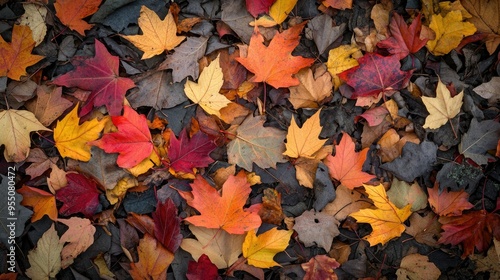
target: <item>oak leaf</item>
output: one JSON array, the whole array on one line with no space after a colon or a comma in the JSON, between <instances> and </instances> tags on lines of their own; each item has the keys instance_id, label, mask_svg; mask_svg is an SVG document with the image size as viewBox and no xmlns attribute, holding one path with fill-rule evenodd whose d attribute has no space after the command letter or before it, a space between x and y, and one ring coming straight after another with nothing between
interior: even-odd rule
<instances>
[{"instance_id":1,"label":"oak leaf","mask_svg":"<svg viewBox=\"0 0 500 280\"><path fill-rule=\"evenodd\" d=\"M430 114L426 119L423 128L437 129L453 118L460 112L461 107L463 103L462 101L464 93L463 91L455 96L451 98L451 94L448 88L439 79L436 91L436 97L434 98L422 96L422 100Z\"/></svg>"},{"instance_id":2,"label":"oak leaf","mask_svg":"<svg viewBox=\"0 0 500 280\"><path fill-rule=\"evenodd\" d=\"M343 133L342 139L339 144L335 146L335 156L329 155L325 158L324 163L328 167L331 178L338 180L343 185L350 189L353 189L360 186L364 183L369 181L375 177L375 176L362 171L362 168L368 152L368 147L359 152L360 153L355 152L355 144L351 137L347 133Z\"/></svg>"},{"instance_id":3,"label":"oak leaf","mask_svg":"<svg viewBox=\"0 0 500 280\"><path fill-rule=\"evenodd\" d=\"M66 99L62 97L62 88L53 86L39 85L36 91L37 96L35 99L28 101L25 105L28 110L34 113L35 116L43 125L48 126L59 117L60 117L62 113L72 105L73 103Z\"/></svg>"},{"instance_id":4,"label":"oak leaf","mask_svg":"<svg viewBox=\"0 0 500 280\"><path fill-rule=\"evenodd\" d=\"M88 143L98 138L105 125L106 121L104 120L99 121L94 119L84 122L80 125L78 115L78 104L72 111L65 116L62 120L58 121L54 130L54 137L55 145L62 157L67 157L86 162L91 159L90 146Z\"/></svg>"},{"instance_id":5,"label":"oak leaf","mask_svg":"<svg viewBox=\"0 0 500 280\"><path fill-rule=\"evenodd\" d=\"M436 56L448 54L450 51L458 46L464 37L474 34L477 30L473 23L463 22L462 12L458 10L448 12L444 18L439 14L432 16L429 26L435 33L435 39L428 41L426 45L429 51Z\"/></svg>"},{"instance_id":6,"label":"oak leaf","mask_svg":"<svg viewBox=\"0 0 500 280\"><path fill-rule=\"evenodd\" d=\"M337 74L339 74L349 69L359 65L357 58L361 57L362 55L359 49L356 45L352 44L353 45L343 45L333 49L329 51L328 60L326 64L329 72L331 74L333 81L334 89L337 90L340 86L342 82Z\"/></svg>"},{"instance_id":7,"label":"oak leaf","mask_svg":"<svg viewBox=\"0 0 500 280\"><path fill-rule=\"evenodd\" d=\"M160 20L157 14L152 10L145 6L142 6L141 9L138 24L144 35L128 35L130 36L121 35L123 37L131 42L144 53L141 59L147 59L160 54L166 51L172 50L184 40L186 36L176 36L177 28L173 17L170 10L164 20Z\"/></svg>"},{"instance_id":8,"label":"oak leaf","mask_svg":"<svg viewBox=\"0 0 500 280\"><path fill-rule=\"evenodd\" d=\"M436 181L434 188L427 188L429 196L428 200L433 212L441 216L458 216L462 215L462 211L470 209L475 206L468 201L469 194L465 190L455 191L450 191L446 188L440 193L438 185Z\"/></svg>"},{"instance_id":9,"label":"oak leaf","mask_svg":"<svg viewBox=\"0 0 500 280\"><path fill-rule=\"evenodd\" d=\"M113 116L111 117L113 124L117 127L118 131L104 134L101 139L91 142L90 145L95 145L102 149L108 153L119 153L117 160L118 167L127 168L131 168L137 165L150 156L153 151L154 146L152 142L152 137L149 129L147 125L146 117L144 115L140 115L129 106L124 106L124 111L123 116Z\"/></svg>"},{"instance_id":10,"label":"oak leaf","mask_svg":"<svg viewBox=\"0 0 500 280\"><path fill-rule=\"evenodd\" d=\"M278 230L277 228L273 228L257 236L256 234L256 230L250 230L246 235L242 248L243 255L247 260L249 264L259 268L269 268L275 266L279 266L279 264L273 260L274 256L278 253L284 251L287 247L293 232L292 230Z\"/></svg>"},{"instance_id":11,"label":"oak leaf","mask_svg":"<svg viewBox=\"0 0 500 280\"><path fill-rule=\"evenodd\" d=\"M100 194L94 181L78 173L68 173L66 176L69 184L56 192L56 198L64 203L59 212L61 215L68 216L75 213L83 213L87 217L91 217L95 214L99 207L99 194Z\"/></svg>"},{"instance_id":12,"label":"oak leaf","mask_svg":"<svg viewBox=\"0 0 500 280\"><path fill-rule=\"evenodd\" d=\"M290 92L289 100L295 109L304 108L318 108L324 100L331 96L332 92L332 83L330 74L324 71L324 67L316 69L313 76L313 71L309 68L300 70L296 75L296 77L301 83L297 86L293 86L289 88Z\"/></svg>"},{"instance_id":13,"label":"oak leaf","mask_svg":"<svg viewBox=\"0 0 500 280\"><path fill-rule=\"evenodd\" d=\"M19 25L13 25L12 38L10 43L8 43L0 36L0 76L6 76L11 79L19 81L21 77L27 75L26 68L42 60L45 57L38 55L32 55L31 52L35 46L35 43L32 37L32 32L29 26Z\"/></svg>"},{"instance_id":14,"label":"oak leaf","mask_svg":"<svg viewBox=\"0 0 500 280\"><path fill-rule=\"evenodd\" d=\"M0 111L0 132L0 146L5 144L4 157L7 162L20 162L25 160L28 156L30 149L30 132L41 130L51 130L44 126L38 121L33 113L25 110L18 110L11 109L7 110Z\"/></svg>"},{"instance_id":15,"label":"oak leaf","mask_svg":"<svg viewBox=\"0 0 500 280\"><path fill-rule=\"evenodd\" d=\"M315 153L318 152L327 140L322 140L318 138L321 132L322 128L320 124L320 116L321 110L318 110L316 113L304 122L301 128L299 128L292 114L292 117L286 138L285 151L283 154L292 158L304 157L309 158L313 158Z\"/></svg>"},{"instance_id":16,"label":"oak leaf","mask_svg":"<svg viewBox=\"0 0 500 280\"><path fill-rule=\"evenodd\" d=\"M143 239L139 240L139 246L137 247L139 260L137 262L129 264L131 268L129 272L133 279L148 279L155 280L166 279L166 271L174 259L174 255L162 246L155 238L148 234L145 234Z\"/></svg>"},{"instance_id":17,"label":"oak leaf","mask_svg":"<svg viewBox=\"0 0 500 280\"><path fill-rule=\"evenodd\" d=\"M398 208L390 201L382 184L376 185L378 186L364 185L364 186L369 198L374 202L375 209L362 209L354 213L350 214L350 216L356 219L358 223L369 223L373 230L370 235L364 237L370 244L370 246L374 246L379 243L383 245L393 238L401 236L405 229L405 225L403 224L411 214L411 203L402 208Z\"/></svg>"},{"instance_id":18,"label":"oak leaf","mask_svg":"<svg viewBox=\"0 0 500 280\"><path fill-rule=\"evenodd\" d=\"M243 122L236 131L236 138L231 141L227 147L227 151L230 164L236 164L248 171L251 171L253 163L262 168L276 168L276 163L286 161L282 154L285 150L285 146L283 142L285 138L285 132L276 128L263 126L265 119L261 116L254 117L250 115Z\"/></svg>"},{"instance_id":19,"label":"oak leaf","mask_svg":"<svg viewBox=\"0 0 500 280\"><path fill-rule=\"evenodd\" d=\"M249 81L252 82L264 82L276 88L295 86L299 85L299 80L291 75L297 73L300 69L313 65L314 59L292 56L291 53L299 43L299 36L306 22L304 22L288 29L281 33L276 34L267 47L264 44L264 39L256 26L252 35L248 49L248 53L246 57L240 57L235 59L251 72L255 74Z\"/></svg>"},{"instance_id":20,"label":"oak leaf","mask_svg":"<svg viewBox=\"0 0 500 280\"><path fill-rule=\"evenodd\" d=\"M23 185L23 187L16 191L23 196L23 200L20 204L24 206L28 206L33 208L33 216L31 217L31 221L34 222L42 219L44 215L47 215L51 220L56 221L58 217L58 214L56 204L56 199L54 195L43 190L36 188Z\"/></svg>"},{"instance_id":21,"label":"oak leaf","mask_svg":"<svg viewBox=\"0 0 500 280\"><path fill-rule=\"evenodd\" d=\"M102 0L58 0L54 3L54 7L56 11L56 15L63 24L67 26L72 30L77 31L80 35L85 36L85 31L90 29L93 25L87 23L83 19L97 12Z\"/></svg>"},{"instance_id":22,"label":"oak leaf","mask_svg":"<svg viewBox=\"0 0 500 280\"><path fill-rule=\"evenodd\" d=\"M461 0L460 2L463 6L473 17L466 20L473 23L479 32L488 34L485 40L487 49L490 55L494 53L500 43L500 20L498 16L500 13L500 2L496 1L480 0Z\"/></svg>"},{"instance_id":23,"label":"oak leaf","mask_svg":"<svg viewBox=\"0 0 500 280\"><path fill-rule=\"evenodd\" d=\"M219 92L223 84L223 73L219 63L219 55L210 65L205 68L199 76L198 83L188 80L184 86L184 90L187 97L196 104L198 104L208 113L220 117L220 110L232 102Z\"/></svg>"},{"instance_id":24,"label":"oak leaf","mask_svg":"<svg viewBox=\"0 0 500 280\"><path fill-rule=\"evenodd\" d=\"M61 261L60 254L63 248L63 244L61 244L53 223L50 228L46 231L38 241L36 247L28 252L28 260L31 266L26 270L26 274L30 279L37 280L56 278L57 275L61 268Z\"/></svg>"},{"instance_id":25,"label":"oak leaf","mask_svg":"<svg viewBox=\"0 0 500 280\"><path fill-rule=\"evenodd\" d=\"M63 269L66 268L73 263L75 258L80 254L87 250L94 242L94 233L96 232L96 228L92 225L90 219L84 219L76 217L72 217L69 219L58 219L57 221L66 225L68 228L61 237L59 242L62 244L68 243L63 248L61 254L61 265Z\"/></svg>"},{"instance_id":26,"label":"oak leaf","mask_svg":"<svg viewBox=\"0 0 500 280\"><path fill-rule=\"evenodd\" d=\"M251 191L250 185L244 172L240 171L236 176L232 175L228 178L222 187L222 197L215 188L210 185L201 175L197 175L195 180L191 184L192 192L179 192L181 196L186 199L187 204L199 211L201 215L192 216L185 219L184 220L198 226L209 228L222 229L231 234L242 234L250 230L257 228L261 225L261 220L257 213L244 210L243 208Z\"/></svg>"},{"instance_id":27,"label":"oak leaf","mask_svg":"<svg viewBox=\"0 0 500 280\"><path fill-rule=\"evenodd\" d=\"M96 39L95 42L95 56L92 58L87 58L83 60L75 60L76 69L60 76L53 80L53 84L69 87L76 87L91 92L87 99L86 103L81 109L80 116L86 115L95 107L105 105L110 115L115 116L120 115L123 105L123 100L127 91L135 86L134 82L131 79L119 77L119 58L110 54L102 43Z\"/></svg>"},{"instance_id":28,"label":"oak leaf","mask_svg":"<svg viewBox=\"0 0 500 280\"><path fill-rule=\"evenodd\" d=\"M306 273L303 279L306 280L313 280L317 279L330 280L337 280L338 278L334 270L340 267L340 263L333 258L331 258L326 255L316 255L310 259L307 263L301 263L302 270L303 268Z\"/></svg>"}]
</instances>

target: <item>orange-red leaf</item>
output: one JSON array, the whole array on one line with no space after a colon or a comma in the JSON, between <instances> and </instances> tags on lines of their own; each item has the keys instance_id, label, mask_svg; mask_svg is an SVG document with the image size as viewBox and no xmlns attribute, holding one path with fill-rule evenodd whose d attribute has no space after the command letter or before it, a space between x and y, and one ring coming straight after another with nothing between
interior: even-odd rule
<instances>
[{"instance_id":1,"label":"orange-red leaf","mask_svg":"<svg viewBox=\"0 0 500 280\"><path fill-rule=\"evenodd\" d=\"M309 260L309 262L301 264L301 268L302 267L306 273L303 279L306 280L322 279L329 280L337 280L338 278L334 270L340 267L340 264L336 260L325 255L317 255Z\"/></svg>"},{"instance_id":2,"label":"orange-red leaf","mask_svg":"<svg viewBox=\"0 0 500 280\"><path fill-rule=\"evenodd\" d=\"M133 279L166 279L166 270L174 259L174 255L162 246L155 238L148 234L145 234L144 238L140 240L138 248L138 255L139 259L138 262L130 264L131 270L129 271Z\"/></svg>"},{"instance_id":3,"label":"orange-red leaf","mask_svg":"<svg viewBox=\"0 0 500 280\"><path fill-rule=\"evenodd\" d=\"M367 156L368 148L363 149L360 153L355 152L355 144L351 137L347 134L343 133L342 139L335 149L335 156L329 155L325 158L324 163L328 167L330 176L334 179L338 180L343 185L350 189L358 187L376 177L375 176L362 171L362 167Z\"/></svg>"},{"instance_id":4,"label":"orange-red leaf","mask_svg":"<svg viewBox=\"0 0 500 280\"><path fill-rule=\"evenodd\" d=\"M33 216L31 217L31 221L34 222L42 218L46 214L52 221L57 221L58 215L56 205L56 200L54 195L43 190L23 185L25 186L20 189L16 191L23 196L23 201L22 199L21 205L25 206L29 206L33 208Z\"/></svg>"},{"instance_id":5,"label":"orange-red leaf","mask_svg":"<svg viewBox=\"0 0 500 280\"><path fill-rule=\"evenodd\" d=\"M93 14L97 11L100 4L101 4L102 0L57 0L54 5L56 11L56 15L63 24L67 26L72 30L76 31L85 37L85 30L89 30L93 25L89 24L82 19Z\"/></svg>"},{"instance_id":6,"label":"orange-red leaf","mask_svg":"<svg viewBox=\"0 0 500 280\"><path fill-rule=\"evenodd\" d=\"M179 192L181 196L185 198L188 204L200 212L200 215L188 217L184 220L198 226L209 228L220 228L231 234L242 234L250 230L258 228L261 224L261 219L257 213L246 211L243 208L251 191L250 184L247 180L246 174L241 170L236 176L230 175L222 187L222 197L215 188L210 185L202 176L198 175L191 185L192 189L192 193Z\"/></svg>"},{"instance_id":7,"label":"orange-red leaf","mask_svg":"<svg viewBox=\"0 0 500 280\"><path fill-rule=\"evenodd\" d=\"M301 57L292 56L291 53L299 43L299 35L307 22L305 21L302 23L294 26L281 33L277 33L267 47L264 44L264 38L259 31L257 25L255 28L249 44L247 57L240 57L235 59L251 72L256 75L248 81L255 82L265 82L276 88L295 86L300 84L298 79L292 76L301 69L313 64L314 59Z\"/></svg>"},{"instance_id":8,"label":"orange-red leaf","mask_svg":"<svg viewBox=\"0 0 500 280\"><path fill-rule=\"evenodd\" d=\"M471 209L474 205L468 201L469 194L463 190L455 192L453 191L449 192L446 188L443 192L439 193L439 188L437 184L432 188L427 188L429 196L428 200L433 211L440 216L457 216L462 215L463 210Z\"/></svg>"}]
</instances>

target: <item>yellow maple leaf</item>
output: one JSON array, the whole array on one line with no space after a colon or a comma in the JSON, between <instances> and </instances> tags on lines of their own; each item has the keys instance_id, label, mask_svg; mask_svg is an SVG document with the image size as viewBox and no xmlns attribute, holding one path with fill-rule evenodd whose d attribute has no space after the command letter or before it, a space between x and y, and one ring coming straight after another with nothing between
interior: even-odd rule
<instances>
[{"instance_id":1,"label":"yellow maple leaf","mask_svg":"<svg viewBox=\"0 0 500 280\"><path fill-rule=\"evenodd\" d=\"M457 10L449 12L444 18L439 14L433 15L429 27L435 32L436 36L434 40L429 40L426 45L429 51L436 56L448 54L453 49L457 47L465 36L473 35L476 31L476 27L471 23L467 22L463 22L463 17L461 11Z\"/></svg>"},{"instance_id":2,"label":"yellow maple leaf","mask_svg":"<svg viewBox=\"0 0 500 280\"><path fill-rule=\"evenodd\" d=\"M256 234L256 230L249 231L246 236L242 248L243 255L247 260L249 264L259 268L269 268L275 266L279 266L279 264L273 260L274 256L278 253L285 250L288 245L291 235L294 231L280 230L273 228L272 229L263 233L258 236Z\"/></svg>"},{"instance_id":3,"label":"yellow maple leaf","mask_svg":"<svg viewBox=\"0 0 500 280\"><path fill-rule=\"evenodd\" d=\"M181 43L185 38L185 36L176 36L177 29L174 18L170 12L167 15L164 20L161 20L156 13L145 6L142 6L138 23L144 35L128 35L130 36L120 35L131 42L144 53L141 59L147 59L160 54L166 51L171 50Z\"/></svg>"},{"instance_id":4,"label":"yellow maple leaf","mask_svg":"<svg viewBox=\"0 0 500 280\"><path fill-rule=\"evenodd\" d=\"M423 127L425 128L436 129L442 126L448 121L456 116L460 111L462 104L463 95L464 95L463 91L455 96L456 97L451 97L450 91L447 88L439 79L436 91L436 97L434 98L422 96L422 100L430 114L426 119Z\"/></svg>"},{"instance_id":5,"label":"yellow maple leaf","mask_svg":"<svg viewBox=\"0 0 500 280\"><path fill-rule=\"evenodd\" d=\"M315 153L322 147L327 140L322 140L318 138L322 128L320 124L320 114L321 110L318 110L314 115L304 122L303 126L299 128L293 116L290 124L286 138L287 143L285 144L286 149L283 154L293 158L303 157L312 158Z\"/></svg>"},{"instance_id":6,"label":"yellow maple leaf","mask_svg":"<svg viewBox=\"0 0 500 280\"><path fill-rule=\"evenodd\" d=\"M290 87L290 94L289 101L291 102L295 109L304 108L318 108L320 103L332 94L332 86L331 75L325 71L326 67L318 67L314 73L310 68L306 68L299 71L295 76L299 80L300 84L297 86Z\"/></svg>"},{"instance_id":7,"label":"yellow maple leaf","mask_svg":"<svg viewBox=\"0 0 500 280\"><path fill-rule=\"evenodd\" d=\"M337 75L342 72L358 65L358 62L356 58L361 57L362 55L359 49L356 45L343 45L329 51L328 60L326 64L331 75L332 75L333 83L336 91L342 83L340 79Z\"/></svg>"},{"instance_id":8,"label":"yellow maple leaf","mask_svg":"<svg viewBox=\"0 0 500 280\"><path fill-rule=\"evenodd\" d=\"M219 63L219 56L206 67L200 75L197 83L190 80L186 81L184 89L186 96L195 103L200 105L207 113L221 117L220 110L232 102L219 92L223 84L223 73Z\"/></svg>"},{"instance_id":9,"label":"yellow maple leaf","mask_svg":"<svg viewBox=\"0 0 500 280\"><path fill-rule=\"evenodd\" d=\"M373 246L379 243L383 245L391 239L399 236L404 232L405 228L404 222L411 214L411 204L406 205L405 207L401 209L397 207L390 201L382 184L374 186L363 184L368 195L368 196L373 202L376 209L362 209L349 215L354 218L360 223L369 223L373 229L372 233L364 238L366 240Z\"/></svg>"},{"instance_id":10,"label":"yellow maple leaf","mask_svg":"<svg viewBox=\"0 0 500 280\"><path fill-rule=\"evenodd\" d=\"M130 177L125 177L121 179L117 182L117 183L113 189L106 189L106 197L112 206L113 205L115 204L124 197L127 192L127 190L138 185L138 182L136 178Z\"/></svg>"},{"instance_id":11,"label":"yellow maple leaf","mask_svg":"<svg viewBox=\"0 0 500 280\"><path fill-rule=\"evenodd\" d=\"M55 145L62 157L68 157L85 162L91 159L90 146L86 144L88 142L96 140L99 136L104 127L106 122L104 119L100 121L94 119L85 122L80 125L79 123L78 110L78 105L60 121L58 121L54 130L54 137Z\"/></svg>"},{"instance_id":12,"label":"yellow maple leaf","mask_svg":"<svg viewBox=\"0 0 500 280\"><path fill-rule=\"evenodd\" d=\"M283 23L297 3L297 0L276 0L271 6L269 10L269 16L264 15L254 22L249 23L251 26L258 25L256 26L271 27Z\"/></svg>"},{"instance_id":13,"label":"yellow maple leaf","mask_svg":"<svg viewBox=\"0 0 500 280\"><path fill-rule=\"evenodd\" d=\"M8 110L4 110L0 112L0 132L0 146L5 144L4 157L8 162L20 162L26 159L30 150L30 132L41 130L50 130L41 124L37 119L33 113L25 110L18 110L10 109Z\"/></svg>"}]
</instances>

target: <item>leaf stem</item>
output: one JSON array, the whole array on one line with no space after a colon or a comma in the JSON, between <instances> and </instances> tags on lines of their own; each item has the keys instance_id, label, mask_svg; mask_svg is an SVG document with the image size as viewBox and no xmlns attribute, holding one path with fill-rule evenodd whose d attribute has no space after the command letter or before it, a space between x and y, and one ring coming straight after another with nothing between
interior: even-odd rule
<instances>
[{"instance_id":1,"label":"leaf stem","mask_svg":"<svg viewBox=\"0 0 500 280\"><path fill-rule=\"evenodd\" d=\"M267 89L266 84L267 83L263 82L264 91L263 104L262 114L264 115L266 112L266 107L267 93Z\"/></svg>"},{"instance_id":2,"label":"leaf stem","mask_svg":"<svg viewBox=\"0 0 500 280\"><path fill-rule=\"evenodd\" d=\"M454 135L456 140L458 138L457 133L455 130L455 129L451 120L450 118L449 121Z\"/></svg>"}]
</instances>

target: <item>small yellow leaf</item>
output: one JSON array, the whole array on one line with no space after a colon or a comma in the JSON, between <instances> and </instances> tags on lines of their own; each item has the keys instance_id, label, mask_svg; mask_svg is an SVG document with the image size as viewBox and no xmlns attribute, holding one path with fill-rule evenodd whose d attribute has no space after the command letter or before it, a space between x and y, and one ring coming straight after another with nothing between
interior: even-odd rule
<instances>
[{"instance_id":1,"label":"small yellow leaf","mask_svg":"<svg viewBox=\"0 0 500 280\"><path fill-rule=\"evenodd\" d=\"M145 6L142 6L138 23L144 35L133 35L127 36L123 35L121 36L133 43L139 49L144 52L142 59L147 59L160 54L166 51L174 49L178 45L185 39L185 36L176 36L177 29L174 18L170 12L170 10L164 20L161 20L156 13Z\"/></svg>"},{"instance_id":2,"label":"small yellow leaf","mask_svg":"<svg viewBox=\"0 0 500 280\"><path fill-rule=\"evenodd\" d=\"M358 62L356 58L361 57L362 55L359 49L356 45L343 45L329 51L329 55L327 63L328 70L332 76L335 89L336 91L342 83L340 79L337 75L342 72L358 65Z\"/></svg>"},{"instance_id":3,"label":"small yellow leaf","mask_svg":"<svg viewBox=\"0 0 500 280\"><path fill-rule=\"evenodd\" d=\"M430 52L436 56L448 54L453 49L457 47L465 36L473 35L476 31L476 28L473 23L463 22L462 12L458 10L448 12L444 18L440 14L436 15L433 15L429 27L435 32L436 36L434 40L429 40L426 45Z\"/></svg>"},{"instance_id":4,"label":"small yellow leaf","mask_svg":"<svg viewBox=\"0 0 500 280\"><path fill-rule=\"evenodd\" d=\"M305 122L304 121L303 127L299 128L293 116L288 131L286 139L286 149L283 154L293 158L303 157L312 158L315 153L322 147L327 140L322 140L318 138L320 133L321 133L322 127L320 124L320 114L321 110L319 110Z\"/></svg>"},{"instance_id":5,"label":"small yellow leaf","mask_svg":"<svg viewBox=\"0 0 500 280\"><path fill-rule=\"evenodd\" d=\"M219 63L219 56L206 67L200 75L197 83L188 80L185 85L184 90L187 97L195 103L200 105L207 113L221 117L220 110L232 102L219 92L223 84L223 73Z\"/></svg>"},{"instance_id":6,"label":"small yellow leaf","mask_svg":"<svg viewBox=\"0 0 500 280\"><path fill-rule=\"evenodd\" d=\"M105 120L97 121L99 120L94 119L85 122L79 125L78 110L78 105L60 121L58 121L56 126L54 129L54 137L55 145L62 157L69 157L81 161L87 162L91 159L90 146L86 143L95 140L99 137L100 133L103 129L106 122Z\"/></svg>"},{"instance_id":7,"label":"small yellow leaf","mask_svg":"<svg viewBox=\"0 0 500 280\"><path fill-rule=\"evenodd\" d=\"M456 97L451 97L450 92L444 84L439 79L436 91L436 97L434 98L422 96L422 100L430 114L426 119L423 128L437 129L453 118L459 113L463 102L462 101L464 95L463 91L455 96Z\"/></svg>"},{"instance_id":8,"label":"small yellow leaf","mask_svg":"<svg viewBox=\"0 0 500 280\"><path fill-rule=\"evenodd\" d=\"M252 230L248 232L242 247L243 255L247 260L249 264L259 268L269 268L275 266L280 266L273 259L276 254L285 250L288 245L291 235L294 231L279 230L275 227L270 230L257 236L256 235L256 230Z\"/></svg>"},{"instance_id":9,"label":"small yellow leaf","mask_svg":"<svg viewBox=\"0 0 500 280\"><path fill-rule=\"evenodd\" d=\"M278 1L274 2L272 6L270 7L269 14L274 20L277 24L281 24L288 16L297 3L297 0L276 0Z\"/></svg>"},{"instance_id":10,"label":"small yellow leaf","mask_svg":"<svg viewBox=\"0 0 500 280\"><path fill-rule=\"evenodd\" d=\"M374 186L363 184L368 195L368 196L373 202L376 209L362 209L354 213L350 214L350 216L356 219L358 223L369 223L373 229L372 233L364 238L366 240L373 246L379 243L383 245L393 238L401 236L405 229L404 221L411 215L411 204L406 205L403 209L398 208L390 201L382 184Z\"/></svg>"},{"instance_id":11,"label":"small yellow leaf","mask_svg":"<svg viewBox=\"0 0 500 280\"><path fill-rule=\"evenodd\" d=\"M137 177L140 175L145 173L155 166L159 166L161 162L158 153L157 149L154 148L149 157L146 158L140 162L140 163L133 167L127 169L133 176Z\"/></svg>"},{"instance_id":12,"label":"small yellow leaf","mask_svg":"<svg viewBox=\"0 0 500 280\"><path fill-rule=\"evenodd\" d=\"M124 197L127 192L128 189L134 187L138 185L138 182L136 178L130 177L125 177L121 179L120 179L114 188L110 190L106 190L106 197L109 201L111 205L113 205L117 203L120 199Z\"/></svg>"}]
</instances>

